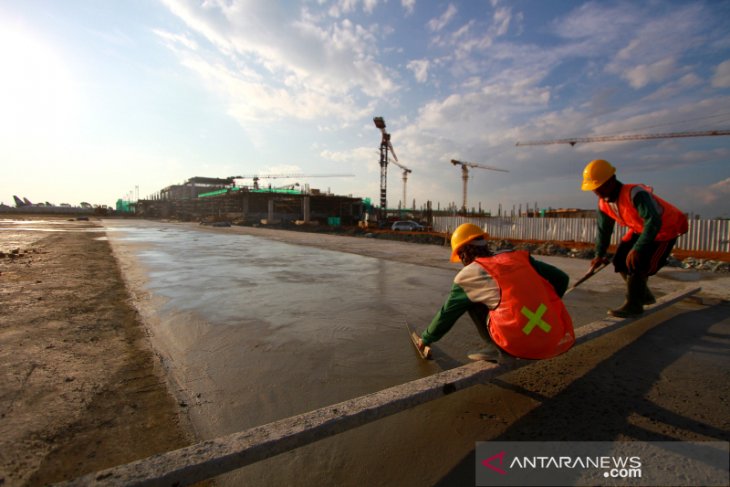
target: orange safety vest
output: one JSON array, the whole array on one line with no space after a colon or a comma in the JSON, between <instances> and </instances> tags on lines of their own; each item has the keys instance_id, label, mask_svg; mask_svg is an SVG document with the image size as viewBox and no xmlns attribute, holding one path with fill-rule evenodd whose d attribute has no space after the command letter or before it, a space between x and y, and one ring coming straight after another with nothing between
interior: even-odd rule
<instances>
[{"instance_id":1,"label":"orange safety vest","mask_svg":"<svg viewBox=\"0 0 730 487\"><path fill-rule=\"evenodd\" d=\"M550 283L539 274L530 263L527 251L512 251L475 259L496 282L500 289L500 301L496 308L490 311L488 326L493 340L501 348L513 356L528 359L545 359L564 353L572 346L575 340L572 320L565 306Z\"/></svg>"},{"instance_id":2,"label":"orange safety vest","mask_svg":"<svg viewBox=\"0 0 730 487\"><path fill-rule=\"evenodd\" d=\"M633 188L638 186L649 192L661 207L662 226L654 240L659 241L666 241L674 239L688 231L688 221L686 215L669 203L653 194L653 188L644 185L630 184L623 184L616 205L611 205L601 198L599 202L599 209L630 230L621 239L626 242L632 238L633 233L642 234L644 222L633 204L631 197ZM617 205L618 213L613 210Z\"/></svg>"}]
</instances>

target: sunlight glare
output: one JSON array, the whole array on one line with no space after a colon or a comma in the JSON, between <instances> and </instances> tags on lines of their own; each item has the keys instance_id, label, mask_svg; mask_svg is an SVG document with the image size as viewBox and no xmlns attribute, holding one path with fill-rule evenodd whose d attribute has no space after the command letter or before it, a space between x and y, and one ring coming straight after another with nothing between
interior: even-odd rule
<instances>
[{"instance_id":1,"label":"sunlight glare","mask_svg":"<svg viewBox=\"0 0 730 487\"><path fill-rule=\"evenodd\" d=\"M68 68L57 51L33 34L16 26L0 24L0 106L0 137L18 142L41 143L50 139L63 142L73 125L78 106L74 83Z\"/></svg>"}]
</instances>

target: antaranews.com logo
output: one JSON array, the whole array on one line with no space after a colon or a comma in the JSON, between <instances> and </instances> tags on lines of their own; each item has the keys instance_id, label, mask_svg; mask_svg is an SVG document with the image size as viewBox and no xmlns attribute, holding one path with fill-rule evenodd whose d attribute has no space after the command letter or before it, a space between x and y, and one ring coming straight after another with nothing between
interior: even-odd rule
<instances>
[{"instance_id":1,"label":"antaranews.com logo","mask_svg":"<svg viewBox=\"0 0 730 487\"><path fill-rule=\"evenodd\" d=\"M576 457L566 456L557 457L553 456L515 456L506 468L512 471L519 469L603 469L603 477L620 478L641 478L641 458L637 456L627 457L618 457L610 456L594 457L580 456ZM501 475L506 475L507 471L502 468L506 452L502 451L482 461L482 465ZM494 465L498 462L499 466Z\"/></svg>"},{"instance_id":2,"label":"antaranews.com logo","mask_svg":"<svg viewBox=\"0 0 730 487\"><path fill-rule=\"evenodd\" d=\"M698 486L721 485L726 486L730 480L728 461L730 443L726 442L479 442L476 451L476 485L483 486L542 486L583 485L605 486L622 485L651 486L672 485L693 487Z\"/></svg>"}]
</instances>

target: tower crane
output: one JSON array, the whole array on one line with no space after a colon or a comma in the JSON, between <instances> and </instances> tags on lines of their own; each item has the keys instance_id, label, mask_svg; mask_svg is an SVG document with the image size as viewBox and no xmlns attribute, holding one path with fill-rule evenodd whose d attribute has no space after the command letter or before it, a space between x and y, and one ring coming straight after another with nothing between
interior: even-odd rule
<instances>
[{"instance_id":1,"label":"tower crane","mask_svg":"<svg viewBox=\"0 0 730 487\"><path fill-rule=\"evenodd\" d=\"M393 163L402 169L403 191L403 203L402 208L405 209L407 204L406 193L406 189L408 174L412 172L412 170L393 160Z\"/></svg>"},{"instance_id":2,"label":"tower crane","mask_svg":"<svg viewBox=\"0 0 730 487\"><path fill-rule=\"evenodd\" d=\"M599 142L620 141L643 140L669 138L701 137L710 136L723 136L730 135L730 130L721 129L721 130L698 131L678 132L647 134L630 134L571 138L522 142L517 142L515 146L527 146L557 144L569 144L574 147L577 143Z\"/></svg>"},{"instance_id":3,"label":"tower crane","mask_svg":"<svg viewBox=\"0 0 730 487\"><path fill-rule=\"evenodd\" d=\"M507 170L490 166L482 165L474 163L459 161L452 158L451 163L455 166L460 164L462 172L463 188L463 200L462 211L465 212L467 211L467 185L469 177L469 168L478 168L491 170L505 172L510 172Z\"/></svg>"},{"instance_id":4,"label":"tower crane","mask_svg":"<svg viewBox=\"0 0 730 487\"><path fill-rule=\"evenodd\" d=\"M384 221L386 215L387 203L387 175L388 153L392 153L394 161L397 162L398 160L390 140L391 136L386 130L386 125L383 117L374 117L373 121L377 129L380 129L382 135L381 142L379 149L380 153L380 195L381 221ZM407 176L408 175L404 176L404 182Z\"/></svg>"},{"instance_id":5,"label":"tower crane","mask_svg":"<svg viewBox=\"0 0 730 487\"><path fill-rule=\"evenodd\" d=\"M275 174L253 175L244 175L232 176L227 179L234 180L239 179L253 179L253 189L259 189L259 180L262 179L287 178L300 178L323 177L352 177L355 175L349 174L326 174L308 175L295 173L297 174Z\"/></svg>"}]
</instances>

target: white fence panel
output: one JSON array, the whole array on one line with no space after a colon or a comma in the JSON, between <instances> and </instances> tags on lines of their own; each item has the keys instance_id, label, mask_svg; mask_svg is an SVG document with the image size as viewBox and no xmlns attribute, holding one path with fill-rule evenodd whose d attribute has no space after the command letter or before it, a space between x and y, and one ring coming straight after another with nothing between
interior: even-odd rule
<instances>
[{"instance_id":1,"label":"white fence panel","mask_svg":"<svg viewBox=\"0 0 730 487\"><path fill-rule=\"evenodd\" d=\"M557 218L492 217L434 216L433 231L449 233L463 223L472 223L484 229L492 238L501 239L576 242L594 243L596 236L596 220L592 218ZM675 248L684 250L721 252L730 253L730 220L689 220L689 231L679 238ZM618 244L627 229L618 225L612 236L612 244Z\"/></svg>"}]
</instances>

